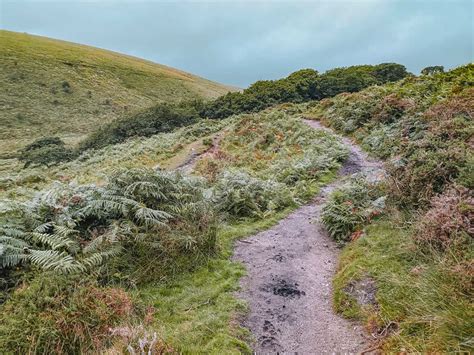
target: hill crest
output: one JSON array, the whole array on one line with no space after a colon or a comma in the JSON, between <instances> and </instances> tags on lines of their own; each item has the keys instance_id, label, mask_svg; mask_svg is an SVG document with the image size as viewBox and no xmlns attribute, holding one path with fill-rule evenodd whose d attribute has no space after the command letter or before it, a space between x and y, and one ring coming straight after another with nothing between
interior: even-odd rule
<instances>
[{"instance_id":1,"label":"hill crest","mask_svg":"<svg viewBox=\"0 0 474 355\"><path fill-rule=\"evenodd\" d=\"M0 83L5 89L0 92L0 124L7 129L0 133L0 151L5 152L23 146L28 142L37 137L50 134L60 135L70 142L74 142L100 125L121 116L149 107L158 102L172 102L187 99L208 99L217 97L236 88L220 84L180 70L139 58L99 48L39 36L0 30Z\"/></svg>"}]
</instances>

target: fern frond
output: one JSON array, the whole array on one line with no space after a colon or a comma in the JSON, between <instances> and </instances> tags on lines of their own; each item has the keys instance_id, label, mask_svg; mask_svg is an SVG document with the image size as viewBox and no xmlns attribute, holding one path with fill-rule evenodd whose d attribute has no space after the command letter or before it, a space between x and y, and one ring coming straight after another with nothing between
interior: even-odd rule
<instances>
[{"instance_id":1,"label":"fern frond","mask_svg":"<svg viewBox=\"0 0 474 355\"><path fill-rule=\"evenodd\" d=\"M29 259L33 264L38 266L44 270L57 271L65 273L84 272L86 271L86 267L82 264L77 262L71 255L64 251L60 252L56 250L32 250L30 252Z\"/></svg>"},{"instance_id":2,"label":"fern frond","mask_svg":"<svg viewBox=\"0 0 474 355\"><path fill-rule=\"evenodd\" d=\"M86 257L81 260L81 264L86 268L90 270L103 264L109 258L117 255L121 252L121 248L119 246L115 246L106 250L101 252L93 253L93 254Z\"/></svg>"},{"instance_id":3,"label":"fern frond","mask_svg":"<svg viewBox=\"0 0 474 355\"><path fill-rule=\"evenodd\" d=\"M159 200L163 200L166 199L166 194L162 191L162 187L161 187L155 183L146 181L138 181L133 183L126 188L125 193L128 196L132 196L138 193L148 197L152 197Z\"/></svg>"},{"instance_id":4,"label":"fern frond","mask_svg":"<svg viewBox=\"0 0 474 355\"><path fill-rule=\"evenodd\" d=\"M20 229L15 226L7 226L9 225L1 227L0 228L0 234L2 234L9 237L16 238L22 238L25 236L26 232Z\"/></svg>"},{"instance_id":5,"label":"fern frond","mask_svg":"<svg viewBox=\"0 0 474 355\"><path fill-rule=\"evenodd\" d=\"M7 245L19 248L23 248L28 247L28 243L21 239L11 237L7 236L0 236L0 248L3 244L5 246Z\"/></svg>"},{"instance_id":6,"label":"fern frond","mask_svg":"<svg viewBox=\"0 0 474 355\"><path fill-rule=\"evenodd\" d=\"M135 217L141 222L148 226L151 225L166 226L165 222L173 216L163 211L156 210L145 207L141 207L135 211Z\"/></svg>"},{"instance_id":7,"label":"fern frond","mask_svg":"<svg viewBox=\"0 0 474 355\"><path fill-rule=\"evenodd\" d=\"M41 224L34 229L34 232L42 233L46 233L53 228L53 223L51 222L47 222L42 224Z\"/></svg>"},{"instance_id":8,"label":"fern frond","mask_svg":"<svg viewBox=\"0 0 474 355\"><path fill-rule=\"evenodd\" d=\"M62 248L66 248L70 250L73 250L77 249L77 243L63 234L59 233L49 234L33 232L29 235L31 235L34 240L40 243L48 246L52 248L52 250L56 250Z\"/></svg>"},{"instance_id":9,"label":"fern frond","mask_svg":"<svg viewBox=\"0 0 474 355\"><path fill-rule=\"evenodd\" d=\"M19 264L25 260L30 256L24 253L24 248L20 248L15 246L7 245L0 245L0 265L3 267L9 267L14 266Z\"/></svg>"}]
</instances>

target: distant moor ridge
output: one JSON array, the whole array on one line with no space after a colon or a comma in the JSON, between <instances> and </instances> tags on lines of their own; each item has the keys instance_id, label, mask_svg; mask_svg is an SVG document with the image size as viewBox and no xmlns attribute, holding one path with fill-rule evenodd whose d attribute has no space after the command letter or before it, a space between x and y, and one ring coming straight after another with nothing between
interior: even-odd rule
<instances>
[{"instance_id":1,"label":"distant moor ridge","mask_svg":"<svg viewBox=\"0 0 474 355\"><path fill-rule=\"evenodd\" d=\"M0 121L0 125L5 128L0 133L0 152L11 151L40 136L58 134L72 143L101 124L161 102L173 102L185 99L207 99L217 97L235 89L173 68L125 55L92 47L36 36L0 30Z\"/></svg>"}]
</instances>

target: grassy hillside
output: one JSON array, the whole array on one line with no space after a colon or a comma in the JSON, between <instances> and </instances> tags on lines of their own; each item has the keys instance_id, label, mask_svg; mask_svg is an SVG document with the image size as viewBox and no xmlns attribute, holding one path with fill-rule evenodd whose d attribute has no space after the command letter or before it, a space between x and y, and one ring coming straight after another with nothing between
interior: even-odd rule
<instances>
[{"instance_id":1,"label":"grassy hillside","mask_svg":"<svg viewBox=\"0 0 474 355\"><path fill-rule=\"evenodd\" d=\"M165 116L156 107L125 121L119 120L105 127L97 141L103 141L108 132L115 141L83 151L72 160L52 166L34 165L24 168L13 158L0 165L0 266L0 325L0 350L5 351L76 353L83 352L123 352L129 346L138 351L139 343L157 333L158 342L146 345L161 354L169 350L185 353L250 353L249 334L240 327L238 320L246 307L234 297L244 268L230 260L233 240L266 228L309 199L331 179L348 153L338 138L328 132L314 130L303 124L300 118L314 118L351 137L372 154L385 162L385 182L374 184L351 177L333 193L323 208L323 220L334 238L345 245L334 282L334 305L337 312L364 322L378 347L387 352L437 352L472 351L474 263L472 177L474 118L473 64L447 72L415 77L307 103L285 103L259 112L231 115L243 110L256 111L260 106L227 107L227 99L210 103L226 116L223 120L193 119L184 126L161 128ZM261 95L234 95L247 103L260 96L265 107L281 100L263 98L267 92L273 92L275 83L261 86ZM204 152L189 173L171 171ZM356 295L359 291L371 293L370 303L360 303ZM341 91L340 80L334 81L334 93ZM349 83L356 82L360 75L351 73ZM66 85L60 95L70 95ZM310 86L322 80L318 74ZM294 96L296 102L308 100ZM182 112L176 118L187 118Z\"/></svg>"},{"instance_id":2,"label":"grassy hillside","mask_svg":"<svg viewBox=\"0 0 474 355\"><path fill-rule=\"evenodd\" d=\"M155 346L156 354L168 347L183 353L251 353L248 346L249 336L235 320L244 310L244 305L233 296L244 269L230 260L232 242L237 238L268 227L315 193L334 176L334 172L347 155L345 147L331 134L309 128L298 117L299 110L291 105L254 114L236 116L223 120L205 120L169 133L162 133L149 138L135 137L123 143L87 152L76 160L49 169L42 167L22 169L12 174L11 184L4 190L11 200L0 203L0 247L0 265L27 257L17 247L26 245L19 239L30 236L30 227L40 232L31 234L44 240L31 242L44 250L27 250L37 264L24 263L25 269L5 268L0 292L20 283L25 287L14 292L0 293L0 349L7 352L13 349L42 352L60 349L57 353L114 351L123 353L129 345L137 350L139 339L157 332L160 341ZM169 171L185 162L193 152L203 152L217 134L220 140L213 153L200 161L191 175ZM18 195L28 189L42 189L29 203L18 203ZM40 220L49 220L54 226L35 227ZM54 273L63 267L69 275L64 278ZM69 243L77 237L81 239L81 246ZM65 235L46 236L52 230ZM122 334L124 329L131 332L131 337ZM23 214L31 204L31 213ZM53 250L47 245L54 240ZM4 296L10 299L1 305ZM29 334L35 334L31 342Z\"/></svg>"},{"instance_id":3,"label":"grassy hillside","mask_svg":"<svg viewBox=\"0 0 474 355\"><path fill-rule=\"evenodd\" d=\"M59 135L69 142L73 142L103 123L108 122L120 116L145 108L162 101L169 102L195 98L214 98L234 89L175 69L133 57L92 47L41 37L0 30L0 112L0 152L4 153L21 147L35 138L45 135Z\"/></svg>"},{"instance_id":4,"label":"grassy hillside","mask_svg":"<svg viewBox=\"0 0 474 355\"><path fill-rule=\"evenodd\" d=\"M347 242L335 280L335 308L344 315L364 321L381 348L387 352L432 353L462 352L473 353L474 308L472 302L474 295L474 197L473 193L474 91L474 66L470 64L445 73L408 78L394 84L369 88L358 93L341 95L313 104L305 115L316 117L343 134L351 135L371 154L385 161L386 182L376 186L363 184L355 178L333 194L330 201L323 210L323 219L335 238ZM374 293L375 302L362 304L354 291ZM374 213L374 206L386 205L383 214ZM362 285L372 285L372 291Z\"/></svg>"}]
</instances>

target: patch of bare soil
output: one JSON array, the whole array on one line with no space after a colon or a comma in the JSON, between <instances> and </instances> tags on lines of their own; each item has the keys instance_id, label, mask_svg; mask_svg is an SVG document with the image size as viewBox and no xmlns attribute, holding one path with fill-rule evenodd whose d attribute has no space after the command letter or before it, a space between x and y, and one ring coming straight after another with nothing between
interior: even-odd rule
<instances>
[{"instance_id":1,"label":"patch of bare soil","mask_svg":"<svg viewBox=\"0 0 474 355\"><path fill-rule=\"evenodd\" d=\"M181 171L183 173L191 173L195 166L197 161L205 157L209 157L215 154L219 147L219 143L222 138L223 133L219 133L212 137L212 143L209 148L205 151L201 153L196 152L193 148L190 154L187 158L185 162L180 165L176 168L177 171Z\"/></svg>"},{"instance_id":2,"label":"patch of bare soil","mask_svg":"<svg viewBox=\"0 0 474 355\"><path fill-rule=\"evenodd\" d=\"M378 179L382 173L381 164L367 157L359 147L346 138L341 138L350 150L350 156L339 172L340 176L335 182L327 186L308 204L299 208L272 228L236 243L233 259L244 264L249 274L241 280L241 290L238 295L249 303L250 312L243 325L252 331L256 341L253 347L257 353L289 353L310 354L335 353L356 353L366 348L368 342L361 326L340 317L332 310L332 279L335 272L339 250L320 222L321 209L329 193L340 184L343 176L362 171L368 174L368 178ZM316 121L304 120L307 124L316 129L326 129Z\"/></svg>"}]
</instances>

